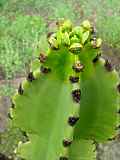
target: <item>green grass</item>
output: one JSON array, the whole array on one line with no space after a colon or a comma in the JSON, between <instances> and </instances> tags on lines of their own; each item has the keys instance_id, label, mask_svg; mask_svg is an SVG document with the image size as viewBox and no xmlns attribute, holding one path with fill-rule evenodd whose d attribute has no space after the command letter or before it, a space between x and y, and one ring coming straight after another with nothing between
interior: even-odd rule
<instances>
[{"instance_id":1,"label":"green grass","mask_svg":"<svg viewBox=\"0 0 120 160\"><path fill-rule=\"evenodd\" d=\"M120 48L120 39L119 41L120 33L120 20L119 16L120 16L119 10L120 2L117 0L107 0L105 1L101 0L95 1L97 0L88 1L90 0L62 0L58 1L54 0L40 0L42 1L36 0L8 0L10 1L5 0L1 0L0 3L0 56L1 62L0 60L0 65L5 73L5 79L13 79L16 75L16 73L22 72L29 67L29 63L33 58L35 56L41 51L39 50L45 50L46 44L42 44L41 34L44 38L45 32L49 30L46 25L52 26L50 24L60 18L71 19L75 24L79 24L83 19L89 19L96 25L99 35L103 38L104 42L109 44L114 48ZM53 25L51 28L53 29Z\"/></svg>"},{"instance_id":2,"label":"green grass","mask_svg":"<svg viewBox=\"0 0 120 160\"><path fill-rule=\"evenodd\" d=\"M6 79L10 79L15 76L13 75L17 72L19 72L26 68L25 67L25 66L32 58L35 51L36 53L37 47L39 48L38 44L40 39L41 34L43 33L45 29L45 25L41 17L33 16L25 15L27 16L21 15L17 15L14 20L11 21L10 19L4 16L3 15L0 19L0 37L1 35L0 44L0 60L1 58L0 65L2 66L5 73Z\"/></svg>"}]
</instances>

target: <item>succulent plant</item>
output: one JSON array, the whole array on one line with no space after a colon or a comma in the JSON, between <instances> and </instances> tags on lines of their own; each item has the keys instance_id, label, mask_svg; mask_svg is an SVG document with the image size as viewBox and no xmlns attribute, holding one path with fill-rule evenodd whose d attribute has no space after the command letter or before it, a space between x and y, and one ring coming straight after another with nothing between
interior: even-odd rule
<instances>
[{"instance_id":1,"label":"succulent plant","mask_svg":"<svg viewBox=\"0 0 120 160\"><path fill-rule=\"evenodd\" d=\"M19 128L26 132L29 140L24 143L19 143L17 151L21 157L27 160L84 160L82 159L91 160L96 160L96 143L107 141L109 138L113 138L117 133L116 129L119 122L119 96L120 88L118 75L111 65L109 61L100 57L100 48L102 41L101 39L96 37L94 30L89 21L84 21L80 26L74 27L72 23L69 20L65 21L63 20L58 23L58 30L54 33L48 33L48 42L50 46L45 56L42 52L36 61L38 68L32 69L25 80L21 83L17 93L13 98L14 109L12 109L13 123L14 126Z\"/></svg>"}]
</instances>

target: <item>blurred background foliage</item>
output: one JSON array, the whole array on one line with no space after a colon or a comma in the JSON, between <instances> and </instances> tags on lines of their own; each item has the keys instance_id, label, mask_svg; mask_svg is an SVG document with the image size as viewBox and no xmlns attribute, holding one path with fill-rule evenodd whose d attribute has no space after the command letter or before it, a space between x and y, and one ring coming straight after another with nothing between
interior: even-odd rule
<instances>
[{"instance_id":1,"label":"blurred background foliage","mask_svg":"<svg viewBox=\"0 0 120 160\"><path fill-rule=\"evenodd\" d=\"M120 22L120 1L116 0L91 0L93 1L87 0L61 0L59 1L53 0L2 0L0 2L0 59L1 59L0 63L1 71L5 79L11 79L15 77L17 73L21 74L26 72L26 69L28 69L29 62L32 60L36 52L39 53L41 46L41 35L43 40L46 37L42 36L48 31L50 27L54 28L54 22L60 18L71 19L75 24L79 24L84 19L88 19L96 26L98 33L102 38L106 44L113 48L120 48L120 26L119 28Z\"/></svg>"},{"instance_id":2,"label":"blurred background foliage","mask_svg":"<svg viewBox=\"0 0 120 160\"><path fill-rule=\"evenodd\" d=\"M0 0L0 96L10 96L14 94L15 88L12 80L15 79L26 76L29 71L30 67L30 63L41 51L45 52L47 48L46 37L47 32L54 30L56 21L60 18L70 19L74 24L78 25L85 19L89 19L92 23L96 27L98 36L102 38L104 43L103 44L102 51L105 57L109 57L116 66L119 72L120 70L120 17L120 0L58 0L60 1L52 0ZM13 135L13 137L16 137L16 131L10 130L4 135ZM7 148L12 154L11 146L7 144ZM4 144L2 147L0 145L0 152L3 153ZM21 138L21 133L17 133L19 138L19 135ZM5 83L1 83L2 80Z\"/></svg>"},{"instance_id":3,"label":"blurred background foliage","mask_svg":"<svg viewBox=\"0 0 120 160\"><path fill-rule=\"evenodd\" d=\"M26 141L26 138L21 130L17 128L10 128L5 132L0 134L0 141L1 143L0 148L0 152L11 160L13 160L13 158L16 160L20 159L20 158L16 156L16 148L18 144L21 140L24 142ZM5 159L0 159L3 160Z\"/></svg>"}]
</instances>

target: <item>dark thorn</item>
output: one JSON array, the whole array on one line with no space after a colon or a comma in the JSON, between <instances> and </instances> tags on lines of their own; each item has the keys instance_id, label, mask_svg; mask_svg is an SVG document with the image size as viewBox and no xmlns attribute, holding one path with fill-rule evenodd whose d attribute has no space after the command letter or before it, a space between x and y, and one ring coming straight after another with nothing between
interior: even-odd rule
<instances>
[{"instance_id":1,"label":"dark thorn","mask_svg":"<svg viewBox=\"0 0 120 160\"><path fill-rule=\"evenodd\" d=\"M64 21L65 20L58 20L60 21L56 21L56 24L58 27L62 25Z\"/></svg>"},{"instance_id":2,"label":"dark thorn","mask_svg":"<svg viewBox=\"0 0 120 160\"><path fill-rule=\"evenodd\" d=\"M39 58L37 59L39 59L41 63L45 63L47 56L45 54L41 53L40 52Z\"/></svg>"},{"instance_id":3,"label":"dark thorn","mask_svg":"<svg viewBox=\"0 0 120 160\"><path fill-rule=\"evenodd\" d=\"M95 50L97 47L97 42L95 37L93 40L92 48L93 47Z\"/></svg>"},{"instance_id":4,"label":"dark thorn","mask_svg":"<svg viewBox=\"0 0 120 160\"><path fill-rule=\"evenodd\" d=\"M57 27L59 24L59 22L57 20L56 23Z\"/></svg>"},{"instance_id":5,"label":"dark thorn","mask_svg":"<svg viewBox=\"0 0 120 160\"><path fill-rule=\"evenodd\" d=\"M116 137L112 137L114 138L109 138L106 140L110 141L115 140Z\"/></svg>"},{"instance_id":6,"label":"dark thorn","mask_svg":"<svg viewBox=\"0 0 120 160\"><path fill-rule=\"evenodd\" d=\"M74 126L79 119L79 117L69 117L68 122L70 126Z\"/></svg>"},{"instance_id":7,"label":"dark thorn","mask_svg":"<svg viewBox=\"0 0 120 160\"><path fill-rule=\"evenodd\" d=\"M54 32L50 32L47 34L47 38L49 38L52 34L53 36Z\"/></svg>"},{"instance_id":8,"label":"dark thorn","mask_svg":"<svg viewBox=\"0 0 120 160\"><path fill-rule=\"evenodd\" d=\"M120 125L119 125L114 129L116 130L120 129Z\"/></svg>"},{"instance_id":9,"label":"dark thorn","mask_svg":"<svg viewBox=\"0 0 120 160\"><path fill-rule=\"evenodd\" d=\"M120 108L117 113L120 114Z\"/></svg>"},{"instance_id":10,"label":"dark thorn","mask_svg":"<svg viewBox=\"0 0 120 160\"><path fill-rule=\"evenodd\" d=\"M23 95L24 90L22 88L22 84L20 82L20 85L18 89L18 93L21 95Z\"/></svg>"},{"instance_id":11,"label":"dark thorn","mask_svg":"<svg viewBox=\"0 0 120 160\"><path fill-rule=\"evenodd\" d=\"M41 72L46 74L47 73L51 72L51 69L43 66L41 66L40 69Z\"/></svg>"},{"instance_id":12,"label":"dark thorn","mask_svg":"<svg viewBox=\"0 0 120 160\"><path fill-rule=\"evenodd\" d=\"M120 125L118 125L118 129L120 129Z\"/></svg>"},{"instance_id":13,"label":"dark thorn","mask_svg":"<svg viewBox=\"0 0 120 160\"><path fill-rule=\"evenodd\" d=\"M96 42L97 39L95 35L93 35L90 40Z\"/></svg>"},{"instance_id":14,"label":"dark thorn","mask_svg":"<svg viewBox=\"0 0 120 160\"><path fill-rule=\"evenodd\" d=\"M8 118L12 120L13 119L10 113L8 113Z\"/></svg>"},{"instance_id":15,"label":"dark thorn","mask_svg":"<svg viewBox=\"0 0 120 160\"><path fill-rule=\"evenodd\" d=\"M95 140L94 141L92 137L93 143L92 144L96 145L97 143Z\"/></svg>"},{"instance_id":16,"label":"dark thorn","mask_svg":"<svg viewBox=\"0 0 120 160\"><path fill-rule=\"evenodd\" d=\"M102 54L97 54L97 56L93 59L93 63L96 63L99 59L99 58L101 55Z\"/></svg>"},{"instance_id":17,"label":"dark thorn","mask_svg":"<svg viewBox=\"0 0 120 160\"><path fill-rule=\"evenodd\" d=\"M77 73L82 72L84 68L84 65L79 62L81 61L77 61L72 67L73 70Z\"/></svg>"},{"instance_id":18,"label":"dark thorn","mask_svg":"<svg viewBox=\"0 0 120 160\"><path fill-rule=\"evenodd\" d=\"M112 64L107 60L105 61L105 65L104 65L107 71L109 71L109 72L113 70Z\"/></svg>"},{"instance_id":19,"label":"dark thorn","mask_svg":"<svg viewBox=\"0 0 120 160\"><path fill-rule=\"evenodd\" d=\"M11 106L13 108L15 108L15 104L13 102Z\"/></svg>"},{"instance_id":20,"label":"dark thorn","mask_svg":"<svg viewBox=\"0 0 120 160\"><path fill-rule=\"evenodd\" d=\"M49 42L49 46L50 44L51 49L55 50L59 50L59 46L57 49L54 45L53 47Z\"/></svg>"},{"instance_id":21,"label":"dark thorn","mask_svg":"<svg viewBox=\"0 0 120 160\"><path fill-rule=\"evenodd\" d=\"M92 26L91 29L91 33L95 38L96 36L96 28Z\"/></svg>"},{"instance_id":22,"label":"dark thorn","mask_svg":"<svg viewBox=\"0 0 120 160\"><path fill-rule=\"evenodd\" d=\"M63 25L64 21L64 20L61 19L61 20L56 21L56 25L59 27Z\"/></svg>"},{"instance_id":23,"label":"dark thorn","mask_svg":"<svg viewBox=\"0 0 120 160\"><path fill-rule=\"evenodd\" d=\"M26 132L24 131L22 131L23 136L28 137Z\"/></svg>"},{"instance_id":24,"label":"dark thorn","mask_svg":"<svg viewBox=\"0 0 120 160\"><path fill-rule=\"evenodd\" d=\"M77 103L81 102L80 101L81 93L80 89L76 89L72 91L72 94L73 100Z\"/></svg>"},{"instance_id":25,"label":"dark thorn","mask_svg":"<svg viewBox=\"0 0 120 160\"><path fill-rule=\"evenodd\" d=\"M70 83L75 83L79 82L79 77L71 76L70 75L69 80L72 82Z\"/></svg>"},{"instance_id":26,"label":"dark thorn","mask_svg":"<svg viewBox=\"0 0 120 160\"><path fill-rule=\"evenodd\" d=\"M97 41L96 34L93 34L90 40L93 48L96 49L97 49Z\"/></svg>"},{"instance_id":27,"label":"dark thorn","mask_svg":"<svg viewBox=\"0 0 120 160\"><path fill-rule=\"evenodd\" d=\"M111 141L113 140L113 138L109 138L106 140Z\"/></svg>"},{"instance_id":28,"label":"dark thorn","mask_svg":"<svg viewBox=\"0 0 120 160\"><path fill-rule=\"evenodd\" d=\"M68 157L60 157L59 160L68 160Z\"/></svg>"},{"instance_id":29,"label":"dark thorn","mask_svg":"<svg viewBox=\"0 0 120 160\"><path fill-rule=\"evenodd\" d=\"M12 101L11 104L11 108L15 109L13 108L15 108L15 105Z\"/></svg>"},{"instance_id":30,"label":"dark thorn","mask_svg":"<svg viewBox=\"0 0 120 160\"><path fill-rule=\"evenodd\" d=\"M94 148L93 152L97 152L96 151L98 148L98 144L96 140L94 139L92 135L91 136L92 141L93 139L93 143L91 144L95 145L95 150Z\"/></svg>"},{"instance_id":31,"label":"dark thorn","mask_svg":"<svg viewBox=\"0 0 120 160\"><path fill-rule=\"evenodd\" d=\"M97 144L95 144L95 149L92 151L95 152L99 149L99 145Z\"/></svg>"},{"instance_id":32,"label":"dark thorn","mask_svg":"<svg viewBox=\"0 0 120 160\"><path fill-rule=\"evenodd\" d=\"M27 77L27 79L29 82L33 82L31 81L35 80L33 73L34 72L30 72Z\"/></svg>"},{"instance_id":33,"label":"dark thorn","mask_svg":"<svg viewBox=\"0 0 120 160\"><path fill-rule=\"evenodd\" d=\"M117 87L118 92L120 93L120 84L118 84Z\"/></svg>"},{"instance_id":34,"label":"dark thorn","mask_svg":"<svg viewBox=\"0 0 120 160\"><path fill-rule=\"evenodd\" d=\"M26 132L24 131L22 131L22 133L25 138L26 139L22 142L24 143L30 140L29 139L29 138Z\"/></svg>"},{"instance_id":35,"label":"dark thorn","mask_svg":"<svg viewBox=\"0 0 120 160\"><path fill-rule=\"evenodd\" d=\"M72 141L70 140L64 139L63 142L63 146L66 147L70 146L72 143Z\"/></svg>"}]
</instances>

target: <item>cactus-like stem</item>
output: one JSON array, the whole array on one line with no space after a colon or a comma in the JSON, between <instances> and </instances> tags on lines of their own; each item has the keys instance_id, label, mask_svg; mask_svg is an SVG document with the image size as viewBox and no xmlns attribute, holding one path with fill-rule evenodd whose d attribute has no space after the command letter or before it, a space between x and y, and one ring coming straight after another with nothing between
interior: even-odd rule
<instances>
[{"instance_id":1,"label":"cactus-like stem","mask_svg":"<svg viewBox=\"0 0 120 160\"><path fill-rule=\"evenodd\" d=\"M117 124L117 116L118 118L117 111L119 107L119 106L118 102L119 98L116 87L119 79L118 76L115 71L110 72L106 69L105 64L106 62L102 59L100 58L98 62L94 64L93 65L93 72L90 78L86 80L84 75L86 71L83 71L85 72L81 74L80 82L80 86L82 94L81 98L80 109L79 113L81 118L76 127L75 134L75 138L86 138L95 139L95 140L100 142L108 139L109 138L114 136L116 131L115 132L115 127ZM90 95L87 97L86 99L86 95Z\"/></svg>"},{"instance_id":2,"label":"cactus-like stem","mask_svg":"<svg viewBox=\"0 0 120 160\"><path fill-rule=\"evenodd\" d=\"M58 32L48 34L48 42L50 46L46 56L41 53L38 59L34 64L31 71L28 75L26 80L19 86L18 93L13 98L13 103L15 104L15 108L13 108L13 125L20 128L26 132L29 138L28 142L19 146L18 153L27 160L84 160L82 159L90 160L95 160L95 146L92 142L102 142L115 135L115 129L117 121L118 111L118 103L120 88L118 83L119 79L117 73L112 68L111 64L107 61L102 60L100 57L100 53L99 49L101 44L101 39L96 37L93 31L93 28L87 20L80 25L74 28L70 21L62 21L58 23ZM41 62L41 65L37 62Z\"/></svg>"}]
</instances>

